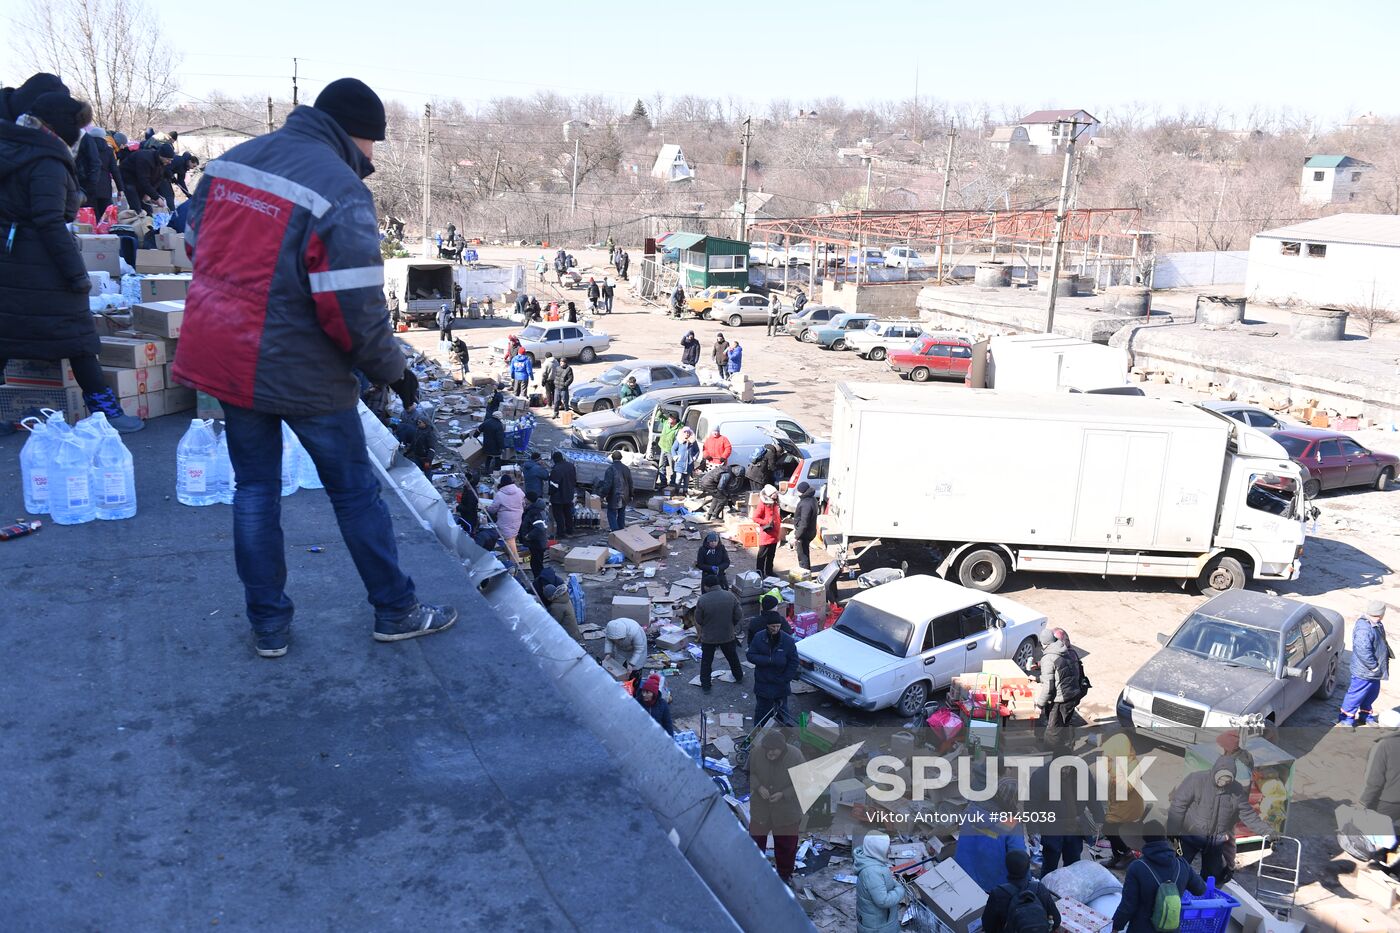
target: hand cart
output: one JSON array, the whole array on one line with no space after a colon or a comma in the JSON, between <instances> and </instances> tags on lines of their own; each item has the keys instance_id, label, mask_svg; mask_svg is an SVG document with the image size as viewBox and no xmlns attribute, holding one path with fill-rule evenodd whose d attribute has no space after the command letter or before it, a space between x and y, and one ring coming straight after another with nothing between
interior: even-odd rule
<instances>
[{"instance_id":1,"label":"hand cart","mask_svg":"<svg viewBox=\"0 0 1400 933\"><path fill-rule=\"evenodd\" d=\"M1280 836L1277 841L1261 850L1257 867L1254 896L1259 903L1281 920L1288 920L1295 905L1299 883L1302 846L1300 840L1294 837Z\"/></svg>"}]
</instances>

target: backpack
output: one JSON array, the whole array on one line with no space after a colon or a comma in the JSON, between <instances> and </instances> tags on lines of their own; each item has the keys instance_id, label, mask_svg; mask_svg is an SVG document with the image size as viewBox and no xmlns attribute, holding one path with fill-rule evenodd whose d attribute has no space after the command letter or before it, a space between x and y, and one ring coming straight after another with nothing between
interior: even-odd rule
<instances>
[{"instance_id":1,"label":"backpack","mask_svg":"<svg viewBox=\"0 0 1400 933\"><path fill-rule=\"evenodd\" d=\"M1064 655L1066 665L1071 668L1060 681L1060 695L1057 700L1066 703L1076 703L1084 697L1092 686L1083 669L1082 660L1072 650Z\"/></svg>"},{"instance_id":2,"label":"backpack","mask_svg":"<svg viewBox=\"0 0 1400 933\"><path fill-rule=\"evenodd\" d=\"M1181 925L1182 900L1180 890L1174 879L1163 883L1159 880L1149 864L1142 862L1144 868L1148 870L1157 886L1150 920L1153 930L1162 933L1169 933L1180 930Z\"/></svg>"},{"instance_id":3,"label":"backpack","mask_svg":"<svg viewBox=\"0 0 1400 933\"><path fill-rule=\"evenodd\" d=\"M1032 881L1023 889L1017 889L1009 883L1000 886L1011 894L1011 899L1008 905L1006 919L1003 929L1006 933L1051 933L1052 927L1049 916L1039 896L1040 883Z\"/></svg>"}]
</instances>

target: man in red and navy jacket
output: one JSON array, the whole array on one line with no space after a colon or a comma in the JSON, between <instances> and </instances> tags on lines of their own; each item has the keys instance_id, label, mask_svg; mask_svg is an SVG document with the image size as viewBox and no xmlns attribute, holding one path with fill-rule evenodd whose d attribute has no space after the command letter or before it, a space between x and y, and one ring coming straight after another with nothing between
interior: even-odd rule
<instances>
[{"instance_id":1,"label":"man in red and navy jacket","mask_svg":"<svg viewBox=\"0 0 1400 933\"><path fill-rule=\"evenodd\" d=\"M419 603L412 580L400 569L390 514L381 497L358 414L358 369L376 384L392 383L405 375L405 357L391 330L383 292L384 276L374 204L364 180L372 171L373 144L386 138L383 101L363 82L347 78L330 83L312 106L294 109L283 128L240 145L208 164L191 201L185 240L194 268L173 375L176 381L219 398L225 411L229 453L237 484L233 508L236 563L259 656L276 658L286 654L293 606L285 591L286 567L280 519L280 477L283 422L295 433L311 457L334 508L341 531L375 611L374 639L392 642L442 630L456 622L457 610Z\"/></svg>"}]
</instances>

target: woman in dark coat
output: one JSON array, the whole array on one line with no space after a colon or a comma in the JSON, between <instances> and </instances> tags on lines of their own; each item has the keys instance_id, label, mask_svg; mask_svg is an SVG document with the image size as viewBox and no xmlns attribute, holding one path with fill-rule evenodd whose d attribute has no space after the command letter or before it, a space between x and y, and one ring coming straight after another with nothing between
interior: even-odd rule
<instances>
[{"instance_id":1,"label":"woman in dark coat","mask_svg":"<svg viewBox=\"0 0 1400 933\"><path fill-rule=\"evenodd\" d=\"M101 346L89 307L90 280L76 242L65 226L75 218L80 198L73 151L81 139L81 127L92 119L90 107L62 92L48 92L38 97L14 123L0 122L0 372L8 359L53 361L68 360L90 411L102 411L114 428L125 433L142 429L141 420L124 414L112 390L106 386L97 356Z\"/></svg>"}]
</instances>

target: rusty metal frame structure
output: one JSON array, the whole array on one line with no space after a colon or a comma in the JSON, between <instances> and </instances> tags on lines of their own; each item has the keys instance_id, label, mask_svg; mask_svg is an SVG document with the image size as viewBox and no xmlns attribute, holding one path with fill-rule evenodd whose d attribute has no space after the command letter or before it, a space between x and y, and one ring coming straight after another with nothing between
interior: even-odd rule
<instances>
[{"instance_id":1,"label":"rusty metal frame structure","mask_svg":"<svg viewBox=\"0 0 1400 933\"><path fill-rule=\"evenodd\" d=\"M834 214L757 221L750 224L750 239L782 239L785 243L808 242L855 248L901 245L933 247L938 254L938 281L944 281L945 257L951 254L958 258L985 253L994 261L1000 249L1028 257L1031 250L1037 250L1036 268L1042 268L1040 259L1054 240L1055 209L1014 209L1002 211L948 210L859 210ZM1064 238L1066 255L1073 257L1078 250L1085 265L1138 262L1150 240L1140 228L1140 211L1135 208L1086 208L1069 210L1065 215Z\"/></svg>"}]
</instances>

